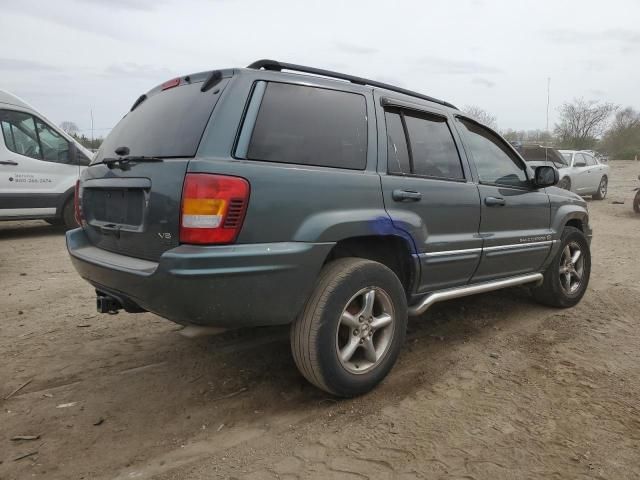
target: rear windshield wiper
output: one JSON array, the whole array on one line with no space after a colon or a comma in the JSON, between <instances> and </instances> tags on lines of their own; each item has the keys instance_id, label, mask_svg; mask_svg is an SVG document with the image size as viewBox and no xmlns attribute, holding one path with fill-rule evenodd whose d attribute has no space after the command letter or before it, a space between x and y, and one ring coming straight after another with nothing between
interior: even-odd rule
<instances>
[{"instance_id":1,"label":"rear windshield wiper","mask_svg":"<svg viewBox=\"0 0 640 480\"><path fill-rule=\"evenodd\" d=\"M161 162L165 160L159 157L151 156L124 156L126 157L112 158L105 158L102 160L91 165L105 164L108 168L113 168L117 166L124 169L130 162L138 163L149 162Z\"/></svg>"}]
</instances>

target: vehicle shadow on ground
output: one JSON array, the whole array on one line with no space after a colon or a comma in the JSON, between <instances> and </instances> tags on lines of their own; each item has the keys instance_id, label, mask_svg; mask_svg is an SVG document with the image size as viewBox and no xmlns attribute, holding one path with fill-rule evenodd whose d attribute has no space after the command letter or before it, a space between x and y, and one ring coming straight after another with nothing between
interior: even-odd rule
<instances>
[{"instance_id":1,"label":"vehicle shadow on ground","mask_svg":"<svg viewBox=\"0 0 640 480\"><path fill-rule=\"evenodd\" d=\"M169 333L164 348L170 348L163 355L166 370L161 381L179 387L180 393L166 399L177 404L195 402L205 407L213 403L232 410L276 413L312 409L325 403L332 404L339 401L308 383L297 371L290 352L288 326L238 329L211 337L190 339ZM517 312L528 308L539 309L544 316L547 310L533 302L525 288L515 288L510 290L438 304L423 316L410 320L406 342L397 365L386 380L367 396L382 397L404 397L445 375L451 364L452 351L459 345L482 335L491 335L502 324L517 320ZM110 385L110 391L126 391L126 383L135 379L113 379L122 385ZM158 349L150 348L150 352L158 353ZM176 405L165 405L172 409Z\"/></svg>"},{"instance_id":2,"label":"vehicle shadow on ground","mask_svg":"<svg viewBox=\"0 0 640 480\"><path fill-rule=\"evenodd\" d=\"M8 222L0 222L0 240L7 239L16 239L33 237L64 236L66 231L64 227L55 225L51 225L43 221L17 222L10 221Z\"/></svg>"}]
</instances>

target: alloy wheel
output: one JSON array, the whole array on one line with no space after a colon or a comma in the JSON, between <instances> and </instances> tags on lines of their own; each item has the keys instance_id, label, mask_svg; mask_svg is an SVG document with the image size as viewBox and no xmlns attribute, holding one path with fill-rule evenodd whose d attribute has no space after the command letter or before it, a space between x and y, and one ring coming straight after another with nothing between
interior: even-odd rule
<instances>
[{"instance_id":1,"label":"alloy wheel","mask_svg":"<svg viewBox=\"0 0 640 480\"><path fill-rule=\"evenodd\" d=\"M565 246L561 256L559 270L561 287L566 294L571 295L579 291L582 284L582 280L584 272L584 258L581 247L577 242L570 242Z\"/></svg>"},{"instance_id":2,"label":"alloy wheel","mask_svg":"<svg viewBox=\"0 0 640 480\"><path fill-rule=\"evenodd\" d=\"M604 178L600 181L599 192L601 198L605 198L606 197L608 184L607 180Z\"/></svg>"},{"instance_id":3,"label":"alloy wheel","mask_svg":"<svg viewBox=\"0 0 640 480\"><path fill-rule=\"evenodd\" d=\"M351 373L359 374L364 373L379 365L389 349L394 332L395 322L395 315L392 301L389 295L383 290L377 287L367 287L356 293L349 301L342 312L336 333L336 348L338 357L342 366Z\"/></svg>"}]
</instances>

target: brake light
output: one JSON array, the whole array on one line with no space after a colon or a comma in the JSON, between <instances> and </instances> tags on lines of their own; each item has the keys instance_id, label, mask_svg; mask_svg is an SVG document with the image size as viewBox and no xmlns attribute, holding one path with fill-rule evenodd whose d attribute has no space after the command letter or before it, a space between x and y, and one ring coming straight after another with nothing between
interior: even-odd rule
<instances>
[{"instance_id":1,"label":"brake light","mask_svg":"<svg viewBox=\"0 0 640 480\"><path fill-rule=\"evenodd\" d=\"M84 218L83 217L81 204L80 191L80 182L81 181L77 180L75 185L74 200L74 212L75 220L80 227L83 223Z\"/></svg>"},{"instance_id":2,"label":"brake light","mask_svg":"<svg viewBox=\"0 0 640 480\"><path fill-rule=\"evenodd\" d=\"M162 91L175 87L179 85L181 81L182 80L178 77L167 81L165 82L161 85L161 89Z\"/></svg>"},{"instance_id":3,"label":"brake light","mask_svg":"<svg viewBox=\"0 0 640 480\"><path fill-rule=\"evenodd\" d=\"M194 244L222 244L235 242L242 225L249 199L250 187L248 182L244 178L210 174L193 173L186 175L182 195L180 230L180 242Z\"/></svg>"}]
</instances>

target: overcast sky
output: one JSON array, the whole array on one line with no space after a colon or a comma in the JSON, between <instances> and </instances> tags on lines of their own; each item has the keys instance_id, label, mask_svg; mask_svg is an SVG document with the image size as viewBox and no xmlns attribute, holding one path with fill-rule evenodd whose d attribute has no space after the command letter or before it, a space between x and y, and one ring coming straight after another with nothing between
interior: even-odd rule
<instances>
[{"instance_id":1,"label":"overcast sky","mask_svg":"<svg viewBox=\"0 0 640 480\"><path fill-rule=\"evenodd\" d=\"M378 79L450 101L460 107L473 103L496 116L500 129L545 129L547 77L551 77L551 126L560 104L577 96L640 108L640 0L537 0L375 1L181 0L0 0L0 88L20 96L57 123L70 119L89 135L91 108L94 115L96 137L112 128L141 93L175 76L216 68L245 66L256 59L267 58L310 65Z\"/></svg>"}]
</instances>

